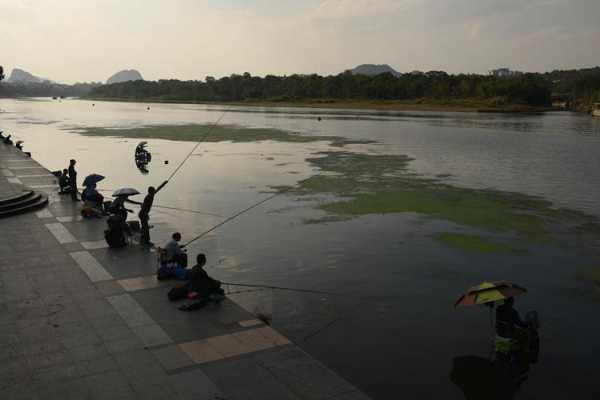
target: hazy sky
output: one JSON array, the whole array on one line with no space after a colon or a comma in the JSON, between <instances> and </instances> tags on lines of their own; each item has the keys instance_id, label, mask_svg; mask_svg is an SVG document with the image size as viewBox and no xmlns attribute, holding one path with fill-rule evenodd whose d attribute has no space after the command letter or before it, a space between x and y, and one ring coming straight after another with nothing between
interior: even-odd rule
<instances>
[{"instance_id":1,"label":"hazy sky","mask_svg":"<svg viewBox=\"0 0 600 400\"><path fill-rule=\"evenodd\" d=\"M600 0L95 0L0 0L0 63L8 74L13 67L19 67L40 76L63 82L106 80L112 73L125 68L137 68L146 79L171 78L202 79L209 74L216 77L248 71L254 75L306 73L334 74L361 63L386 63L401 71L442 69L451 72L484 72L495 67L506 66L520 70L535 71L600 65Z\"/></svg>"}]
</instances>

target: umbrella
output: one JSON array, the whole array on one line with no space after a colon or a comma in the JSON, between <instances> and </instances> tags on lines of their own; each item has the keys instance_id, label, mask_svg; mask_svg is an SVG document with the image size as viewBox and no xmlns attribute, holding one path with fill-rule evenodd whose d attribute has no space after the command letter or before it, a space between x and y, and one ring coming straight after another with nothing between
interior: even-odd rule
<instances>
[{"instance_id":1,"label":"umbrella","mask_svg":"<svg viewBox=\"0 0 600 400\"><path fill-rule=\"evenodd\" d=\"M84 180L82 184L84 186L91 186L104 179L105 177L101 175L97 174L89 174Z\"/></svg>"},{"instance_id":2,"label":"umbrella","mask_svg":"<svg viewBox=\"0 0 600 400\"><path fill-rule=\"evenodd\" d=\"M504 281L499 281L497 282L484 282L471 288L456 301L454 305L455 307L460 306L486 304L516 296L527 292L526 289L513 283Z\"/></svg>"},{"instance_id":3,"label":"umbrella","mask_svg":"<svg viewBox=\"0 0 600 400\"><path fill-rule=\"evenodd\" d=\"M133 188L120 188L115 191L112 196L114 197L123 196L127 196L136 195L140 193L140 192Z\"/></svg>"}]
</instances>

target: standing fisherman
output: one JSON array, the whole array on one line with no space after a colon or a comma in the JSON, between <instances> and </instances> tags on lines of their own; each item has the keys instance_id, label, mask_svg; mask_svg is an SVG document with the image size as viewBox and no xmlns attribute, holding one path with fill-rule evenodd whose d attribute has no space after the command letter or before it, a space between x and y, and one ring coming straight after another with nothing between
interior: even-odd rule
<instances>
[{"instance_id":1,"label":"standing fisherman","mask_svg":"<svg viewBox=\"0 0 600 400\"><path fill-rule=\"evenodd\" d=\"M70 185L71 189L70 191L72 200L77 202L77 182L76 184L77 173L75 169L76 160L71 158L68 170L69 180Z\"/></svg>"},{"instance_id":2,"label":"standing fisherman","mask_svg":"<svg viewBox=\"0 0 600 400\"><path fill-rule=\"evenodd\" d=\"M169 182L166 179L157 189L152 186L148 187L148 193L145 197L143 202L141 203L130 200L128 201L141 205L139 216L141 227L141 234L140 243L146 245L152 245L152 242L150 241L149 224L149 215L151 208L153 204L154 196Z\"/></svg>"}]
</instances>

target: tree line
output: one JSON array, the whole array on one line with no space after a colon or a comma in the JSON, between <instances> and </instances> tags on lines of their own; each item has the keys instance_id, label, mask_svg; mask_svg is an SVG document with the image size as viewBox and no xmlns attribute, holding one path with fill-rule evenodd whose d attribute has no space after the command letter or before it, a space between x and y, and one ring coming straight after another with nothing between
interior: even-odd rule
<instances>
[{"instance_id":1,"label":"tree line","mask_svg":"<svg viewBox=\"0 0 600 400\"><path fill-rule=\"evenodd\" d=\"M80 83L73 85L66 85L49 82L39 83L0 83L0 97L39 96L87 96L95 98L149 101L214 102L266 101L270 102L362 100L387 101L393 100L402 101L476 101L492 106L515 105L550 106L554 98L567 102L582 110L600 99L600 67L575 70L560 70L544 73L524 73L506 77L472 74L451 74L441 71L417 72L394 76L388 73L375 76L355 75L349 72L328 76L321 76L316 74L280 76L268 75L264 77L253 76L248 73L236 74L218 79L209 76L204 80L183 81L172 79L163 79L156 81L133 81L104 85L97 83Z\"/></svg>"},{"instance_id":2,"label":"tree line","mask_svg":"<svg viewBox=\"0 0 600 400\"><path fill-rule=\"evenodd\" d=\"M236 74L218 79L209 76L203 81L160 80L156 81L133 81L102 86L92 89L91 97L138 100L208 102L325 100L405 100L428 99L442 100L451 99L483 99L499 105L508 104L521 104L537 106L549 105L551 101L551 89L540 74L523 74L518 76L503 78L480 75L451 75L441 71L431 71L426 73L416 73L406 74L396 77L388 73L375 76L355 75L347 72L331 76L307 75L274 76L258 77L245 73L241 75Z\"/></svg>"}]
</instances>

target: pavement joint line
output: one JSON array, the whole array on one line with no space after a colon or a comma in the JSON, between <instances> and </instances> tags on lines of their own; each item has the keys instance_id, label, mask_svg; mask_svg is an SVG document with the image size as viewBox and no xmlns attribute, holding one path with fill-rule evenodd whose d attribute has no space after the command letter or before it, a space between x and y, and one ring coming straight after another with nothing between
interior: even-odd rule
<instances>
[{"instance_id":1,"label":"pavement joint line","mask_svg":"<svg viewBox=\"0 0 600 400\"><path fill-rule=\"evenodd\" d=\"M13 172L9 169L2 169L2 174L6 177L11 177L15 176Z\"/></svg>"},{"instance_id":2,"label":"pavement joint line","mask_svg":"<svg viewBox=\"0 0 600 400\"><path fill-rule=\"evenodd\" d=\"M40 219L50 218L54 218L53 214L47 209L44 209L35 213Z\"/></svg>"},{"instance_id":3,"label":"pavement joint line","mask_svg":"<svg viewBox=\"0 0 600 400\"><path fill-rule=\"evenodd\" d=\"M10 177L6 179L8 180L7 181L14 184L21 184L22 186L22 181L18 178L14 177Z\"/></svg>"},{"instance_id":4,"label":"pavement joint line","mask_svg":"<svg viewBox=\"0 0 600 400\"><path fill-rule=\"evenodd\" d=\"M80 268L88 277L92 282L97 282L110 280L114 279L111 274L107 272L101 264L87 251L78 251L69 253L69 254L76 262Z\"/></svg>"},{"instance_id":5,"label":"pavement joint line","mask_svg":"<svg viewBox=\"0 0 600 400\"><path fill-rule=\"evenodd\" d=\"M57 222L55 223L49 223L45 224L46 228L50 231L60 244L65 244L77 242L77 240L67 229L62 223Z\"/></svg>"}]
</instances>

